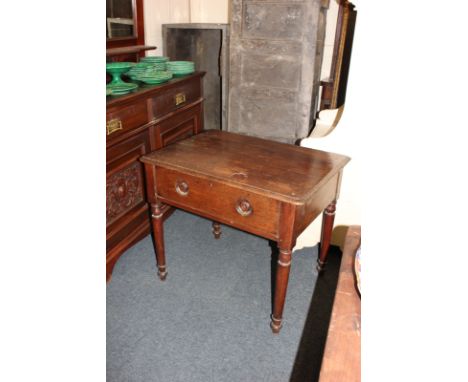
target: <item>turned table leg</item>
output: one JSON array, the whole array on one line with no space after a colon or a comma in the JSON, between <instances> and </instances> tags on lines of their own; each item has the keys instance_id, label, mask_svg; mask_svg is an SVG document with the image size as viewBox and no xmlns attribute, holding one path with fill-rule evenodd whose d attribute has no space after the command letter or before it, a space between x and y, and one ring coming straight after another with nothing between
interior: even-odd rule
<instances>
[{"instance_id":1,"label":"turned table leg","mask_svg":"<svg viewBox=\"0 0 468 382\"><path fill-rule=\"evenodd\" d=\"M215 239L219 239L221 235L221 226L218 222L214 222L213 220L212 226L213 230L212 231L214 235Z\"/></svg>"},{"instance_id":2,"label":"turned table leg","mask_svg":"<svg viewBox=\"0 0 468 382\"><path fill-rule=\"evenodd\" d=\"M160 202L155 204L151 204L152 214L152 225L154 237L154 247L155 251L159 278L163 281L165 280L167 275L166 266L164 247L163 217Z\"/></svg>"},{"instance_id":3,"label":"turned table leg","mask_svg":"<svg viewBox=\"0 0 468 382\"><path fill-rule=\"evenodd\" d=\"M275 287L273 305L273 313L272 313L270 326L274 334L279 332L282 326L282 315L285 302L287 288L291 262L291 257L292 249L279 249L279 253L277 266Z\"/></svg>"},{"instance_id":4,"label":"turned table leg","mask_svg":"<svg viewBox=\"0 0 468 382\"><path fill-rule=\"evenodd\" d=\"M319 248L319 255L317 261L317 270L319 274L323 271L328 253L330 245L332 234L334 220L336 208L336 201L331 202L323 212L322 227L321 236L321 240Z\"/></svg>"}]
</instances>

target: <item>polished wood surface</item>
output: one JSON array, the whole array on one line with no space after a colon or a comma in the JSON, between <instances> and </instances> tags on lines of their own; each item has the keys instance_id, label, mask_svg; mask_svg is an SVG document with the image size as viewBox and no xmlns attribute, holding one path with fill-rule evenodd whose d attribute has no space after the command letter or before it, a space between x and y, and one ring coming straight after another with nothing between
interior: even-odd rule
<instances>
[{"instance_id":1,"label":"polished wood surface","mask_svg":"<svg viewBox=\"0 0 468 382\"><path fill-rule=\"evenodd\" d=\"M129 46L116 48L106 49L106 62L140 62L140 57L144 56L144 52L148 50L153 50L157 48L154 46L138 45L133 46Z\"/></svg>"},{"instance_id":2,"label":"polished wood surface","mask_svg":"<svg viewBox=\"0 0 468 382\"><path fill-rule=\"evenodd\" d=\"M276 199L298 204L304 203L324 184L334 177L350 159L344 156L327 152L231 133L220 131L208 131L203 134L147 156L143 161L156 165L160 165L177 170L183 170L201 175L205 178L212 178L224 183L241 187L257 193L269 196L274 195Z\"/></svg>"},{"instance_id":3,"label":"polished wood surface","mask_svg":"<svg viewBox=\"0 0 468 382\"><path fill-rule=\"evenodd\" d=\"M108 97L107 103L106 124L106 240L107 254L106 258L107 270L106 279L110 280L114 265L123 252L150 232L150 219L143 166L139 159L142 155L158 149L201 132L203 128L203 113L202 80L204 73L195 73L193 75L173 80L165 84L157 86L146 86L133 93L116 97ZM185 102L177 104L174 98L175 89L179 93L197 94L197 97L187 97ZM164 219L173 211L168 205L161 207ZM161 103L165 105L165 114L154 108Z\"/></svg>"},{"instance_id":4,"label":"polished wood surface","mask_svg":"<svg viewBox=\"0 0 468 382\"><path fill-rule=\"evenodd\" d=\"M361 381L361 300L356 288L354 269L354 256L361 242L361 226L351 226L348 230L345 241L341 263L340 271L327 338L320 374L319 382L334 382L338 381L357 382Z\"/></svg>"},{"instance_id":5,"label":"polished wood surface","mask_svg":"<svg viewBox=\"0 0 468 382\"><path fill-rule=\"evenodd\" d=\"M336 209L336 200L327 207L323 213L321 236L321 240L319 248L319 255L317 261L317 269L319 272L322 271L325 264L325 260L330 246L332 230L333 226Z\"/></svg>"},{"instance_id":6,"label":"polished wood surface","mask_svg":"<svg viewBox=\"0 0 468 382\"><path fill-rule=\"evenodd\" d=\"M117 55L127 54L138 53L149 50L153 50L156 49L156 46L138 45L134 45L136 46L122 47L118 48L106 49L106 57L119 56Z\"/></svg>"},{"instance_id":7,"label":"polished wood surface","mask_svg":"<svg viewBox=\"0 0 468 382\"><path fill-rule=\"evenodd\" d=\"M291 254L298 235L320 214L334 212L341 181L341 173L349 158L345 156L222 131L211 130L181 141L142 157L147 181L147 197L153 209L153 230L156 241L155 249L159 274L166 274L166 264L163 241L162 215L158 211L165 204L186 210L213 220L215 238L219 231L216 224L223 223L276 241L279 249L271 327L275 334L280 331L291 262ZM330 219L324 226L320 263L323 269L330 242L332 226Z\"/></svg>"}]
</instances>

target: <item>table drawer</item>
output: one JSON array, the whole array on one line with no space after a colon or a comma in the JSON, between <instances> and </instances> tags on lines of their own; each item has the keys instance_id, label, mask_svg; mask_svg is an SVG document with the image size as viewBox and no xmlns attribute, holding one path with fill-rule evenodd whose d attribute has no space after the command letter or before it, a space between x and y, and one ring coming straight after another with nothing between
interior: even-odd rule
<instances>
[{"instance_id":1,"label":"table drawer","mask_svg":"<svg viewBox=\"0 0 468 382\"><path fill-rule=\"evenodd\" d=\"M153 118L157 119L179 108L189 104L197 100L201 97L201 89L199 77L194 79L177 85L166 90L155 97L151 98L151 106Z\"/></svg>"},{"instance_id":2,"label":"table drawer","mask_svg":"<svg viewBox=\"0 0 468 382\"><path fill-rule=\"evenodd\" d=\"M115 137L125 132L143 125L148 122L147 104L145 100L141 100L129 105L121 107L108 109L106 115L106 132L107 136Z\"/></svg>"},{"instance_id":3,"label":"table drawer","mask_svg":"<svg viewBox=\"0 0 468 382\"><path fill-rule=\"evenodd\" d=\"M241 188L186 174L181 172L160 167L156 167L156 183L157 195L170 204L173 202L176 207L186 208L193 212L219 221L250 232L271 237L277 237L280 206L278 201L241 189Z\"/></svg>"}]
</instances>

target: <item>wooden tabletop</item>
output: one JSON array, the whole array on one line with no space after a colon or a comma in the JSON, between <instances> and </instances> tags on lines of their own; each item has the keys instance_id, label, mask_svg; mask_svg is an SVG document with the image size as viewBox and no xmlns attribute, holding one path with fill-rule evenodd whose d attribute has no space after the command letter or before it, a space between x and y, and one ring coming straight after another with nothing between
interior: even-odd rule
<instances>
[{"instance_id":1,"label":"wooden tabletop","mask_svg":"<svg viewBox=\"0 0 468 382\"><path fill-rule=\"evenodd\" d=\"M312 196L314 192L340 171L350 159L346 156L243 135L214 130L210 130L203 133L178 142L143 157L143 162L192 173L226 183L235 184L258 193L276 197L277 199L297 204L302 204Z\"/></svg>"}]
</instances>

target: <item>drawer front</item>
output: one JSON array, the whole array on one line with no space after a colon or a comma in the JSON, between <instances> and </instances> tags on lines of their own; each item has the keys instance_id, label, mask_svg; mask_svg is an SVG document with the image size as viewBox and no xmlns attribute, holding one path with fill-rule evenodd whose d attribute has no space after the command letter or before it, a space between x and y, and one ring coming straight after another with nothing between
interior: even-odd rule
<instances>
[{"instance_id":1,"label":"drawer front","mask_svg":"<svg viewBox=\"0 0 468 382\"><path fill-rule=\"evenodd\" d=\"M189 137L196 134L202 130L201 121L201 105L198 104L167 119L160 123L150 127L151 147L152 150L159 149L170 144Z\"/></svg>"},{"instance_id":2,"label":"drawer front","mask_svg":"<svg viewBox=\"0 0 468 382\"><path fill-rule=\"evenodd\" d=\"M280 206L278 201L232 186L182 173L178 171L156 167L156 181L157 195L170 204L173 203L177 207L185 208L196 213L253 233L270 237L277 237Z\"/></svg>"},{"instance_id":3,"label":"drawer front","mask_svg":"<svg viewBox=\"0 0 468 382\"><path fill-rule=\"evenodd\" d=\"M201 86L199 77L190 81L180 84L166 90L151 99L151 106L153 118L157 119L179 108L187 105L197 100L201 97Z\"/></svg>"},{"instance_id":4,"label":"drawer front","mask_svg":"<svg viewBox=\"0 0 468 382\"><path fill-rule=\"evenodd\" d=\"M108 138L113 138L122 134L123 133L141 126L148 122L147 104L145 100L141 100L134 103L123 107L111 108L107 110L106 117L106 133Z\"/></svg>"}]
</instances>

